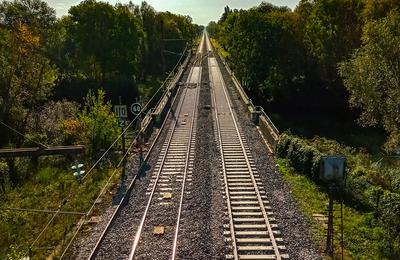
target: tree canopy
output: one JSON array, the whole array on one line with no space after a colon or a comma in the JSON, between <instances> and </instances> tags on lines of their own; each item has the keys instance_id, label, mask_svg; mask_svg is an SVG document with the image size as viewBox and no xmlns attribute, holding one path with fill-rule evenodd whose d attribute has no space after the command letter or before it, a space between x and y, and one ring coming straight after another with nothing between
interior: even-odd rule
<instances>
[{"instance_id":1,"label":"tree canopy","mask_svg":"<svg viewBox=\"0 0 400 260\"><path fill-rule=\"evenodd\" d=\"M139 95L138 85L152 78L162 78L176 63L187 44L191 44L199 32L199 26L195 25L190 17L166 12L158 12L144 1L139 6L132 3L112 5L103 1L86 0L70 8L66 16L57 19L55 10L44 1L38 0L15 0L0 2L0 120L24 135L28 131L26 122L50 100L60 100L65 99L82 103L84 97L91 90L96 91L102 88L106 91L105 98L115 102L121 95L131 100ZM23 137L0 125L1 132L6 134L0 136L0 146L21 146L25 142Z\"/></svg>"},{"instance_id":2,"label":"tree canopy","mask_svg":"<svg viewBox=\"0 0 400 260\"><path fill-rule=\"evenodd\" d=\"M397 148L400 144L400 56L400 13L397 11L393 11L386 17L382 19L369 21L365 26L362 39L363 45L361 48L355 51L351 59L340 64L339 69L340 75L344 78L344 83L351 95L350 102L352 105L362 109L360 120L364 125L383 125L384 129L390 134L386 148L393 149Z\"/></svg>"},{"instance_id":3,"label":"tree canopy","mask_svg":"<svg viewBox=\"0 0 400 260\"><path fill-rule=\"evenodd\" d=\"M394 11L400 8L398 1L388 0L301 0L295 10L264 3L248 10L232 10L227 6L218 22L211 22L207 29L210 34L229 54L227 58L236 75L248 91L254 101L271 110L280 111L284 110L288 111L299 110L306 111L309 115L333 111L344 118L359 114L359 109L364 111L360 116L364 125L372 125L383 127L390 135L386 148L400 146L397 116L398 108L397 91L399 87L396 77L390 75L398 75L397 66L399 59L397 55L398 45Z\"/></svg>"}]
</instances>

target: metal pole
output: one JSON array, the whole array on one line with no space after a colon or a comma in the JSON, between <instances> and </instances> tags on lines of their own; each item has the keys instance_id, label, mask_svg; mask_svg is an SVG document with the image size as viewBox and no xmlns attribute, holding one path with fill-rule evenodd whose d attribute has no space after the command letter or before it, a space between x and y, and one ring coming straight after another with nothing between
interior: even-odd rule
<instances>
[{"instance_id":1,"label":"metal pole","mask_svg":"<svg viewBox=\"0 0 400 260\"><path fill-rule=\"evenodd\" d=\"M122 117L121 120L120 125L122 132L122 138L121 136L123 154L127 153L126 152L126 143L125 138L124 125L125 127L124 123L124 119ZM119 96L119 105L122 105L122 98L123 97ZM124 159L125 161L125 158Z\"/></svg>"},{"instance_id":2,"label":"metal pole","mask_svg":"<svg viewBox=\"0 0 400 260\"><path fill-rule=\"evenodd\" d=\"M341 250L342 260L344 259L344 228L343 211L343 200L344 202L343 196L343 192L342 190L341 201Z\"/></svg>"},{"instance_id":3,"label":"metal pole","mask_svg":"<svg viewBox=\"0 0 400 260\"><path fill-rule=\"evenodd\" d=\"M333 188L330 184L329 189L329 196L328 215L328 227L327 234L326 253L331 257L333 257L333 213Z\"/></svg>"},{"instance_id":4,"label":"metal pole","mask_svg":"<svg viewBox=\"0 0 400 260\"><path fill-rule=\"evenodd\" d=\"M124 127L122 127L123 134L122 135L122 146L123 154L127 153L126 152L126 140L124 131ZM125 163L126 158L125 156L124 161Z\"/></svg>"}]
</instances>

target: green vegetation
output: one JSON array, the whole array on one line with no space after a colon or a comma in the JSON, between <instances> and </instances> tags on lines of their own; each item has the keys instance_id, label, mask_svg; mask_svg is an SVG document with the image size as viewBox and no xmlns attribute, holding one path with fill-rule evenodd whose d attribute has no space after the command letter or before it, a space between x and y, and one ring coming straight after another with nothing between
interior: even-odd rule
<instances>
[{"instance_id":1,"label":"green vegetation","mask_svg":"<svg viewBox=\"0 0 400 260\"><path fill-rule=\"evenodd\" d=\"M376 223L377 222L373 215L355 209L345 204L343 208L344 218L343 217L344 234L345 258L364 259L396 259L387 256L385 245L390 245L392 241L388 240L390 237L384 227ZM326 242L326 226L324 219L317 219L316 216L326 214L328 198L326 189L322 188L306 176L297 173L294 169L289 166L287 160L279 159L278 162L280 171L290 187L296 200L305 214L311 226L311 234L316 242L321 251L325 248ZM334 210L334 236L335 254L337 258L340 258L341 249L340 248L341 239L340 230L340 205L335 203Z\"/></svg>"},{"instance_id":2,"label":"green vegetation","mask_svg":"<svg viewBox=\"0 0 400 260\"><path fill-rule=\"evenodd\" d=\"M398 152L400 145L399 124L400 84L400 59L399 2L394 0L301 0L294 10L284 7L279 7L265 2L248 10L241 10L226 8L219 21L209 23L207 29L216 47L225 58L254 103L263 106L281 131L289 130L298 136L283 133L276 148L282 173L290 185L300 205L313 222L314 233L317 241L321 243L322 226L312 218L312 214L326 212L327 188L319 179L319 162L322 155L343 154L347 157L348 172L347 185L344 191L345 211L345 240L346 254L357 259L400 259L400 175L398 158L387 156Z\"/></svg>"},{"instance_id":3,"label":"green vegetation","mask_svg":"<svg viewBox=\"0 0 400 260\"><path fill-rule=\"evenodd\" d=\"M112 5L102 1L86 0L70 8L66 16L57 18L54 10L45 1L39 0L0 1L0 148L11 148L84 144L86 153L76 158L45 157L28 159L14 158L0 161L0 259L19 259L29 253L39 259L58 254L69 241L69 235L82 216L60 214L53 219L51 214L3 210L7 207L61 211L87 212L112 173L116 173L112 179L110 187L118 181L121 169L116 166L120 159L121 141L115 142L121 131L112 109L112 103L117 103L120 95L125 103L133 101L141 94L146 101L156 92L168 72L175 66L185 48L190 47L203 28L192 23L191 17L164 12L158 12L145 2L138 5L132 3ZM111 149L81 183L73 175L71 165L76 159L84 165L84 170L88 171L100 157L113 143ZM49 227L41 234L49 221Z\"/></svg>"},{"instance_id":4,"label":"green vegetation","mask_svg":"<svg viewBox=\"0 0 400 260\"><path fill-rule=\"evenodd\" d=\"M74 177L70 168L71 163L61 158L55 159L44 158L40 160L38 167L39 169L34 175L29 171L32 169L26 169L25 173L27 178L24 183L15 188L7 187L6 192L1 194L0 227L0 256L3 260L7 256L11 259L19 259L11 256L17 254L26 256L30 246L35 240L53 215L53 214L12 211L3 210L4 208L43 209L57 211L59 207L64 199L70 197L67 203L60 208L63 211L86 212L98 195L101 189L114 171L117 170L117 174L113 177L113 183L117 183L121 170L112 167L111 161L98 169L85 180L81 185L75 177ZM81 216L61 214L57 216L49 227L31 249L31 254L39 258L43 258L51 254L54 249L61 244L65 245L67 241L67 236L72 227L77 224ZM21 159L16 162L20 169L29 165L29 161Z\"/></svg>"},{"instance_id":5,"label":"green vegetation","mask_svg":"<svg viewBox=\"0 0 400 260\"><path fill-rule=\"evenodd\" d=\"M297 133L297 128L308 128L309 119L313 118L316 123L331 118L330 124L352 122L359 117L363 125L374 126L384 129L389 136L385 148L390 152L400 145L398 114L398 104L400 100L399 82L398 77L400 70L398 52L400 41L398 29L399 2L392 0L322 0L312 1L302 0L293 11L285 7L278 7L266 2L248 10L232 10L228 6L218 22L211 22L207 28L210 34L229 55L227 59L236 75L256 105L262 105L267 111L281 115L294 114L307 122L302 124L300 120L290 128ZM321 128L312 128L314 134L321 134ZM355 106L350 108L349 101Z\"/></svg>"},{"instance_id":6,"label":"green vegetation","mask_svg":"<svg viewBox=\"0 0 400 260\"><path fill-rule=\"evenodd\" d=\"M345 84L351 95L350 101L352 105L363 109L360 120L365 125L369 125L373 126L381 124L385 130L389 133L389 139L386 144L387 150L395 150L399 144L400 136L399 101L400 92L398 90L400 82L399 70L400 68L400 53L398 48L400 41L400 13L397 11L391 11L388 16L382 19L370 22L365 25L364 32L362 38L363 46L353 54L353 58L341 64L339 70Z\"/></svg>"},{"instance_id":7,"label":"green vegetation","mask_svg":"<svg viewBox=\"0 0 400 260\"><path fill-rule=\"evenodd\" d=\"M85 105L83 111L78 116L78 121L80 124L80 129L84 129L83 134L82 143L86 144L87 149L93 154L101 149L101 148L106 149L111 146L118 137L121 131L116 118L113 112L111 103L105 103L104 99L105 95L104 91L98 90L98 97L94 96L90 91L85 99Z\"/></svg>"},{"instance_id":8,"label":"green vegetation","mask_svg":"<svg viewBox=\"0 0 400 260\"><path fill-rule=\"evenodd\" d=\"M400 239L399 235L400 225L400 191L399 186L400 180L399 165L386 158L376 159L363 152L352 148L343 146L334 141L316 137L310 141L286 134L282 134L276 148L277 156L286 160L280 160L281 169L286 178L290 180L291 185L294 186L295 195L305 210L306 214L310 216L314 213L324 213L324 202L326 198L321 201L317 198L327 191L327 187L318 180L320 156L327 155L344 154L347 159L347 184L344 190L344 200L346 205L347 231L348 232L345 244L346 248L353 257L362 258L397 259L400 255ZM310 197L311 192L320 193L316 198ZM371 243L371 250L365 251L364 246L369 246L367 242ZM289 166L292 170L285 169Z\"/></svg>"}]
</instances>

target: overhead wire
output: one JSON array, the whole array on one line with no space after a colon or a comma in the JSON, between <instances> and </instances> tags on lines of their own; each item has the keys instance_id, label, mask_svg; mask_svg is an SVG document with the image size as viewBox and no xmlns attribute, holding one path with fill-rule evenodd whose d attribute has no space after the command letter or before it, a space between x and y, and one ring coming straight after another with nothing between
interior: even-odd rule
<instances>
[{"instance_id":1,"label":"overhead wire","mask_svg":"<svg viewBox=\"0 0 400 260\"><path fill-rule=\"evenodd\" d=\"M40 142L36 141L31 138L28 137L24 134L19 131L13 127L7 124L0 120L0 124L1 124L10 130L14 132L28 140L39 145L41 147L49 148L48 146Z\"/></svg>"},{"instance_id":2,"label":"overhead wire","mask_svg":"<svg viewBox=\"0 0 400 260\"><path fill-rule=\"evenodd\" d=\"M124 161L127 156L128 156L130 151L133 147L134 143L132 142L131 144L124 155L119 162L116 169L114 171L109 178L97 197L92 204L90 208L87 212L85 216L86 217L90 215L94 208L96 204L96 202L104 193L107 187L110 183L112 179L115 175L118 169ZM59 259L63 259L63 258L67 252L72 243L75 239L83 225L84 221L81 221L79 225L75 231L74 234ZM134 140L135 140L140 137L141 134L143 134L141 129L133 139ZM172 71L173 72L177 66L178 65L180 64L181 60L182 59L180 59L175 67ZM143 166L143 164L139 165L139 172ZM183 53L185 53L187 49L186 47ZM167 82L167 79L163 84Z\"/></svg>"},{"instance_id":3,"label":"overhead wire","mask_svg":"<svg viewBox=\"0 0 400 260\"><path fill-rule=\"evenodd\" d=\"M184 55L182 55L175 66L171 71L167 77L153 95L143 107L142 109L126 127L116 139L93 165L82 178L81 181L82 181L88 176L92 173L92 172L102 160L110 151L114 146L122 137L139 117L140 117L159 93L161 89L163 89L166 84L174 74L174 72L178 67L183 59ZM29 247L29 251L41 237L50 225L54 220L57 215L61 213L61 208L67 203L74 193L70 192L61 202L58 209L42 230L31 245ZM183 53L187 52L188 46L187 44ZM81 222L79 230L83 224ZM115 175L117 168L113 173ZM127 157L126 156L127 152L123 158ZM131 148L133 143L132 143L130 147ZM120 162L118 165L120 165L121 161Z\"/></svg>"}]
</instances>

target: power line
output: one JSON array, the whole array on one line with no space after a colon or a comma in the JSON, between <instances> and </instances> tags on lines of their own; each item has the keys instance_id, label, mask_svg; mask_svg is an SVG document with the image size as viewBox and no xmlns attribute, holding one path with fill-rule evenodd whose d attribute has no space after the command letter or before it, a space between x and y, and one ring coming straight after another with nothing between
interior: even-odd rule
<instances>
[{"instance_id":1,"label":"power line","mask_svg":"<svg viewBox=\"0 0 400 260\"><path fill-rule=\"evenodd\" d=\"M28 140L37 144L41 147L48 148L49 148L48 146L44 144L34 140L28 137L16 129L9 125L1 121L0 120L0 124L1 124L9 129L14 132Z\"/></svg>"},{"instance_id":2,"label":"power line","mask_svg":"<svg viewBox=\"0 0 400 260\"><path fill-rule=\"evenodd\" d=\"M54 213L58 212L58 214L76 215L85 215L86 213L79 212L67 211L43 210L39 209L21 208L12 208L6 207L8 208L0 208L0 210L15 211L20 211L38 213Z\"/></svg>"},{"instance_id":3,"label":"power line","mask_svg":"<svg viewBox=\"0 0 400 260\"><path fill-rule=\"evenodd\" d=\"M174 74L174 72L177 68L181 62L184 56L182 55L177 63L173 69L164 81L142 109L115 140L109 147L102 155L94 164L82 178L82 182L90 174L101 161L109 152L112 148L121 138L133 124L143 113L158 94L168 81ZM63 199L61 204L58 209L54 214L40 233L36 238L29 248L32 248L54 220L57 215L61 213L61 208L65 205L74 194L70 192L68 196ZM122 157L125 158L132 146L132 143L126 154ZM188 46L187 44L183 53L187 52ZM83 224L81 223L78 229L78 232ZM113 173L115 175L117 168ZM69 247L72 241L71 241L68 246ZM77 235L75 233L74 237ZM120 163L117 165L120 165L121 161Z\"/></svg>"}]
</instances>

